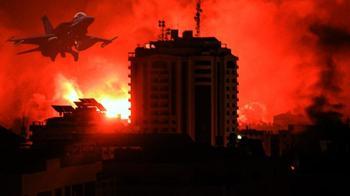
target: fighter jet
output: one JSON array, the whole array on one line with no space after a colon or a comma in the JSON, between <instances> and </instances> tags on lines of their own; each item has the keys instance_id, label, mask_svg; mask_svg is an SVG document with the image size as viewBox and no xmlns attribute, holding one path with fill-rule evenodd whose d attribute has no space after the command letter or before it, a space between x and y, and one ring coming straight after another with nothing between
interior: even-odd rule
<instances>
[{"instance_id":1,"label":"fighter jet","mask_svg":"<svg viewBox=\"0 0 350 196\"><path fill-rule=\"evenodd\" d=\"M18 54L24 54L32 52L41 52L42 56L50 57L54 62L58 53L64 58L66 53L71 54L74 58L75 61L77 61L79 57L79 51L85 50L89 48L98 42L101 42L101 46L102 48L106 46L118 37L115 37L108 39L87 35L87 28L91 25L94 20L94 17L88 16L82 12L77 12L72 21L68 22L64 22L60 24L54 29L47 15L42 17L45 34L40 36L22 38L18 38L12 37L8 41L12 42L16 45L24 44L28 44L37 45L37 47L35 48L17 53Z\"/></svg>"}]
</instances>

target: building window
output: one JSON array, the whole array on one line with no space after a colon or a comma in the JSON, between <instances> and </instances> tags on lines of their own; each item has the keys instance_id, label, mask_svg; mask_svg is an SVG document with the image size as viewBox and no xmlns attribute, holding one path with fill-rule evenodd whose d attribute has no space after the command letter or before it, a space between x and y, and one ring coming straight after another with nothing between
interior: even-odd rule
<instances>
[{"instance_id":1,"label":"building window","mask_svg":"<svg viewBox=\"0 0 350 196\"><path fill-rule=\"evenodd\" d=\"M200 61L196 61L195 64L196 65L211 65L211 61L203 60L198 60Z\"/></svg>"},{"instance_id":2,"label":"building window","mask_svg":"<svg viewBox=\"0 0 350 196\"><path fill-rule=\"evenodd\" d=\"M60 188L56 189L55 190L55 196L63 196L62 193L62 189Z\"/></svg>"},{"instance_id":3,"label":"building window","mask_svg":"<svg viewBox=\"0 0 350 196\"><path fill-rule=\"evenodd\" d=\"M234 62L232 61L228 61L227 64L227 68L232 69L234 69Z\"/></svg>"},{"instance_id":4,"label":"building window","mask_svg":"<svg viewBox=\"0 0 350 196\"><path fill-rule=\"evenodd\" d=\"M195 69L194 72L196 74L210 74L211 72L211 70L209 69Z\"/></svg>"},{"instance_id":5,"label":"building window","mask_svg":"<svg viewBox=\"0 0 350 196\"><path fill-rule=\"evenodd\" d=\"M46 192L41 192L37 193L37 196L52 196L52 195L51 191L44 191Z\"/></svg>"},{"instance_id":6,"label":"building window","mask_svg":"<svg viewBox=\"0 0 350 196\"><path fill-rule=\"evenodd\" d=\"M197 77L196 79L195 77L195 82L211 82L211 78L203 77Z\"/></svg>"},{"instance_id":7,"label":"building window","mask_svg":"<svg viewBox=\"0 0 350 196\"><path fill-rule=\"evenodd\" d=\"M70 186L66 186L65 189L65 196L71 196L71 187Z\"/></svg>"},{"instance_id":8,"label":"building window","mask_svg":"<svg viewBox=\"0 0 350 196\"><path fill-rule=\"evenodd\" d=\"M81 184L75 184L77 185L73 185L72 188L72 196L83 196L83 185Z\"/></svg>"},{"instance_id":9,"label":"building window","mask_svg":"<svg viewBox=\"0 0 350 196\"><path fill-rule=\"evenodd\" d=\"M155 61L152 65L153 68L166 68L167 63L163 61Z\"/></svg>"}]
</instances>

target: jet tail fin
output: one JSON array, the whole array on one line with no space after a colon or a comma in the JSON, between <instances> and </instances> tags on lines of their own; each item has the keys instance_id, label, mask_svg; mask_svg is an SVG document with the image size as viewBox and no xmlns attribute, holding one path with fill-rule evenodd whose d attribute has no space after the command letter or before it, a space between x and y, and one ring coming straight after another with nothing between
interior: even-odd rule
<instances>
[{"instance_id":1,"label":"jet tail fin","mask_svg":"<svg viewBox=\"0 0 350 196\"><path fill-rule=\"evenodd\" d=\"M28 53L33 52L40 51L40 49L38 48L35 48L31 49L20 52L16 53L19 55Z\"/></svg>"},{"instance_id":2,"label":"jet tail fin","mask_svg":"<svg viewBox=\"0 0 350 196\"><path fill-rule=\"evenodd\" d=\"M52 34L53 32L53 27L48 17L46 15L42 17L42 20L44 28L46 34Z\"/></svg>"}]
</instances>

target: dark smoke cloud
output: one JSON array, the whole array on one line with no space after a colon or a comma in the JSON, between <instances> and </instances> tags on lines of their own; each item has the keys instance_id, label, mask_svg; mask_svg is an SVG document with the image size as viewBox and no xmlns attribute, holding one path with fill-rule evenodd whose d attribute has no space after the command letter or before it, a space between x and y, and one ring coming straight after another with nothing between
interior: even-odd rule
<instances>
[{"instance_id":1,"label":"dark smoke cloud","mask_svg":"<svg viewBox=\"0 0 350 196\"><path fill-rule=\"evenodd\" d=\"M344 79L344 75L341 70L341 66L349 66L349 61L336 63L336 56L347 56L350 48L350 32L344 27L331 26L334 24L312 24L310 27L310 32L317 36L317 47L320 61L319 66L320 71L319 74L319 78L316 87L320 92L312 97L312 104L306 108L307 113L313 122L317 125L322 127L322 129L331 129L343 124L344 120L343 111L347 104L346 100L340 99L340 95L343 93Z\"/></svg>"},{"instance_id":2,"label":"dark smoke cloud","mask_svg":"<svg viewBox=\"0 0 350 196\"><path fill-rule=\"evenodd\" d=\"M350 34L346 29L333 26L331 26L323 24L315 24L310 26L310 31L319 37L319 45L329 52L338 52L338 50L347 49L350 47Z\"/></svg>"},{"instance_id":3,"label":"dark smoke cloud","mask_svg":"<svg viewBox=\"0 0 350 196\"><path fill-rule=\"evenodd\" d=\"M339 112L338 111L342 109L343 109L344 105L337 103L339 104L333 104L329 102L326 96L317 96L312 99L313 103L308 107L307 106L307 111L310 116L315 123L316 125L331 124L342 124L342 119L343 115ZM327 127L331 129L332 126Z\"/></svg>"}]
</instances>

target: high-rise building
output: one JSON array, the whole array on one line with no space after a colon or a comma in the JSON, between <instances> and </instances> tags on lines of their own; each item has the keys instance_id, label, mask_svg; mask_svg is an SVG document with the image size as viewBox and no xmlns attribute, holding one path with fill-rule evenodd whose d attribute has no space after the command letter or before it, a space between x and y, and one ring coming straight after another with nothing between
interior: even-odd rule
<instances>
[{"instance_id":1,"label":"high-rise building","mask_svg":"<svg viewBox=\"0 0 350 196\"><path fill-rule=\"evenodd\" d=\"M218 40L214 37L193 37L192 31L184 31L182 37L178 37L178 30L172 30L170 38L152 42L141 47L137 47L134 52L129 54L131 84L130 82L131 94L131 123L145 133L183 133L188 134L191 138L200 143L204 143L219 146L227 145L229 136L235 133L238 126L237 119L238 84L237 79L237 62L238 58L232 54L230 49L225 46Z\"/></svg>"}]
</instances>

